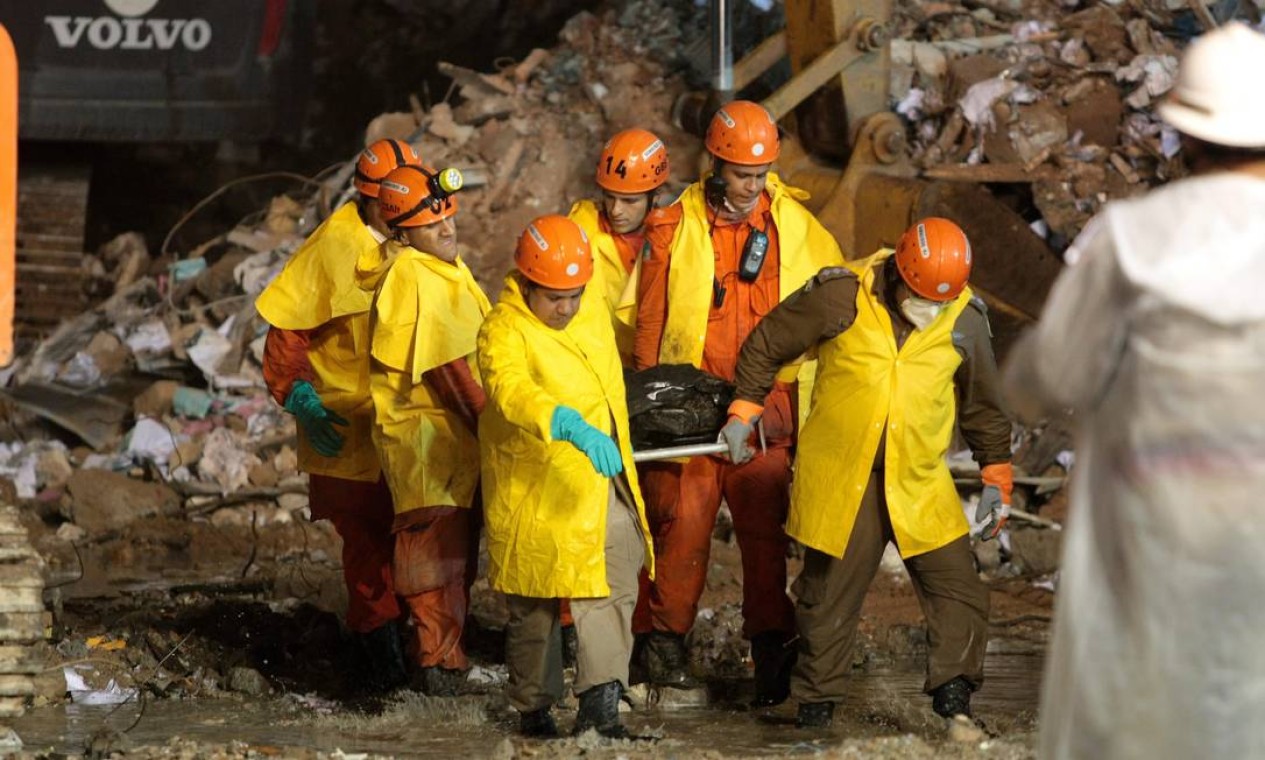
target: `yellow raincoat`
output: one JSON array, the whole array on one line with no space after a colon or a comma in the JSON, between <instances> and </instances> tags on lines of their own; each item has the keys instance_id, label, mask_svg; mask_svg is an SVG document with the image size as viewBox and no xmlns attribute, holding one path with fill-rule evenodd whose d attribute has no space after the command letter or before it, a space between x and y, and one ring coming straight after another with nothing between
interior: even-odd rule
<instances>
[{"instance_id":1,"label":"yellow raincoat","mask_svg":"<svg viewBox=\"0 0 1265 760\"><path fill-rule=\"evenodd\" d=\"M532 314L512 273L498 302L479 333L478 361L489 399L479 427L490 582L496 591L535 598L591 598L608 596L604 551L609 482L595 470L587 456L569 442L553 440L551 433L552 414L559 404L575 408L589 424L613 436L618 443L646 548L646 567L654 570L649 530L632 456L623 377L607 313L586 302L564 331L551 329Z\"/></svg>"},{"instance_id":2,"label":"yellow raincoat","mask_svg":"<svg viewBox=\"0 0 1265 760\"><path fill-rule=\"evenodd\" d=\"M364 290L357 272L357 263L380 258L380 241L361 219L354 202L345 203L310 235L306 242L292 256L282 271L257 299L255 308L270 325L284 330L318 330L313 336L307 353L315 375L313 386L324 404L347 420L349 425L336 427L344 437L344 445L338 457L323 457L312 449L302 431L298 437L299 466L304 472L359 481L375 482L380 476L379 459L372 443L373 406L369 390L369 313L372 295Z\"/></svg>"},{"instance_id":3,"label":"yellow raincoat","mask_svg":"<svg viewBox=\"0 0 1265 760\"><path fill-rule=\"evenodd\" d=\"M668 281L668 305L659 359L661 364L687 363L701 367L712 295L715 266L702 181L691 185L679 198L684 213L671 242ZM809 196L805 191L783 184L776 173L769 173L766 188L770 194L772 218L778 233L779 257L779 300L786 299L823 268L843 266L844 260L837 241L799 201ZM800 399L810 399L816 362L806 361L796 369L792 367L778 378L791 383L798 377ZM801 426L810 405L800 403Z\"/></svg>"},{"instance_id":4,"label":"yellow raincoat","mask_svg":"<svg viewBox=\"0 0 1265 760\"><path fill-rule=\"evenodd\" d=\"M479 471L478 443L461 418L445 407L423 378L425 372L466 356L474 371L474 353L479 326L490 309L490 303L461 259L452 264L408 246L389 243L389 266L381 276L373 308L371 390L376 415L373 435L393 498L397 514L424 507L441 506L471 507Z\"/></svg>"},{"instance_id":5,"label":"yellow raincoat","mask_svg":"<svg viewBox=\"0 0 1265 760\"><path fill-rule=\"evenodd\" d=\"M584 299L600 299L611 314L618 350L626 365L631 363L636 320L636 298L637 282L640 271L640 256L632 273L626 271L616 243L612 235L603 230L600 221L601 209L592 200L582 200L575 203L567 216L582 228L588 236L595 262L594 277L586 289Z\"/></svg>"},{"instance_id":6,"label":"yellow raincoat","mask_svg":"<svg viewBox=\"0 0 1265 760\"><path fill-rule=\"evenodd\" d=\"M787 533L801 543L838 558L843 557L886 425L885 474L887 507L898 548L905 559L937 549L968 533L969 529L945 457L956 422L954 375L962 360L952 341L952 328L972 296L969 287L945 308L929 328L913 331L898 351L889 315L873 293L874 267L893 253L888 248L847 266L858 274L857 316L851 327L818 348L819 365L812 409L799 440Z\"/></svg>"}]
</instances>

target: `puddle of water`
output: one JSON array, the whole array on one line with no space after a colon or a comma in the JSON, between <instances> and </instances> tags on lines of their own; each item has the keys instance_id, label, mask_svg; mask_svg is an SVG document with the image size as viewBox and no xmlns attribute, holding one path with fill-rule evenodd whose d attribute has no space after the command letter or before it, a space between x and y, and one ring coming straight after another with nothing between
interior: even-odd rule
<instances>
[{"instance_id":1,"label":"puddle of water","mask_svg":"<svg viewBox=\"0 0 1265 760\"><path fill-rule=\"evenodd\" d=\"M288 699L165 701L147 703L141 720L126 734L134 747L163 745L173 736L216 744L239 740L253 746L298 747L419 757L490 756L517 725L510 713L482 714L488 697L468 697L457 700L410 699L379 716L359 716L345 711L322 717ZM658 746L670 756L704 750L725 755L796 755L839 745L842 740L911 733L933 739L943 734L943 722L930 711L929 698L922 693L923 665L921 661L896 663L853 675L847 701L836 713L836 724L827 731L803 731L793 728L794 706L789 704L768 713L743 712L719 707L644 711L624 716L633 730L661 735L667 740ZM978 716L991 725L1029 731L1038 700L1042 658L1038 651L991 652L986 662L986 683L972 700ZM120 708L73 705L51 706L30 711L14 725L29 751L48 750L70 753L81 752L90 738L104 726L120 732L135 723L141 707L131 703ZM565 731L574 715L562 713L558 716Z\"/></svg>"}]
</instances>

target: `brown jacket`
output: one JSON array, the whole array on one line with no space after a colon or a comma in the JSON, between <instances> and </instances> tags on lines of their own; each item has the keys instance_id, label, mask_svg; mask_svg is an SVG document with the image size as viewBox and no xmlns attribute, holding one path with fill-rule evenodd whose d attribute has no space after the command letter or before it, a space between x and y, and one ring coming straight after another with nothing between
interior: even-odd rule
<instances>
[{"instance_id":1,"label":"brown jacket","mask_svg":"<svg viewBox=\"0 0 1265 760\"><path fill-rule=\"evenodd\" d=\"M841 268L830 268L821 272L765 317L743 343L736 371L736 398L760 404L771 387L779 368L820 344L846 331L856 319L859 281L852 271ZM1010 461L1011 424L1001 398L1000 378L991 346L991 332L983 303L976 299L959 316L953 330L953 342L963 360L954 377L958 398L959 430L981 466ZM885 262L875 272L876 295L890 315L898 347L903 344L913 328L890 303L890 277L885 273L891 262ZM883 462L884 445L880 445L875 466Z\"/></svg>"}]
</instances>

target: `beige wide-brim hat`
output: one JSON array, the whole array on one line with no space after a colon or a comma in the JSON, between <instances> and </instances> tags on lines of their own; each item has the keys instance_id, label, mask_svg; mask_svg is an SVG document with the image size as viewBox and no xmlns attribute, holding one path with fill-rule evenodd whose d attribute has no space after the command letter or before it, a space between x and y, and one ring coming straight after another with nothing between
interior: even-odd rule
<instances>
[{"instance_id":1,"label":"beige wide-brim hat","mask_svg":"<svg viewBox=\"0 0 1265 760\"><path fill-rule=\"evenodd\" d=\"M1159 106L1159 115L1177 130L1210 143L1239 148L1265 148L1265 36L1238 22L1232 22L1195 40L1183 56L1176 85L1165 102Z\"/></svg>"}]
</instances>

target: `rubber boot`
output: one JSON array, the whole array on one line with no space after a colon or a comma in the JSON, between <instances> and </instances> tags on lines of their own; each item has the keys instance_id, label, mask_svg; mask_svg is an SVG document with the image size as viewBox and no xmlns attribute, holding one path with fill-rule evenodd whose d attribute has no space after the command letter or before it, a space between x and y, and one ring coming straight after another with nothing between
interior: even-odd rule
<instances>
[{"instance_id":1,"label":"rubber boot","mask_svg":"<svg viewBox=\"0 0 1265 760\"><path fill-rule=\"evenodd\" d=\"M420 673L421 690L428 696L447 697L457 696L466 680L467 673L462 670L448 669L437 666L422 667Z\"/></svg>"},{"instance_id":2,"label":"rubber boot","mask_svg":"<svg viewBox=\"0 0 1265 760\"><path fill-rule=\"evenodd\" d=\"M534 711L520 713L520 733L524 736L536 738L555 738L559 736L559 730L548 706Z\"/></svg>"},{"instance_id":3,"label":"rubber boot","mask_svg":"<svg viewBox=\"0 0 1265 760\"><path fill-rule=\"evenodd\" d=\"M798 706L796 724L797 728L828 728L832 723L835 704L831 702L801 702Z\"/></svg>"},{"instance_id":4,"label":"rubber boot","mask_svg":"<svg viewBox=\"0 0 1265 760\"><path fill-rule=\"evenodd\" d=\"M769 631L755 635L751 641L751 652L754 665L755 696L751 703L753 708L762 708L774 706L782 703L789 697L791 673L797 659L797 649L794 642L794 637L779 631Z\"/></svg>"},{"instance_id":5,"label":"rubber boot","mask_svg":"<svg viewBox=\"0 0 1265 760\"><path fill-rule=\"evenodd\" d=\"M655 631L648 635L645 648L646 670L649 683L655 686L668 686L685 689L697 688L698 684L688 673L688 656L684 635Z\"/></svg>"},{"instance_id":6,"label":"rubber boot","mask_svg":"<svg viewBox=\"0 0 1265 760\"><path fill-rule=\"evenodd\" d=\"M971 717L970 698L974 688L965 678L958 676L933 690L931 694L933 710L939 715L945 718L951 718L956 715L963 715Z\"/></svg>"},{"instance_id":7,"label":"rubber boot","mask_svg":"<svg viewBox=\"0 0 1265 760\"><path fill-rule=\"evenodd\" d=\"M373 691L391 691L404 685L408 679L403 650L401 644L397 621L391 621L367 633L357 634L359 644L369 664L368 684Z\"/></svg>"},{"instance_id":8,"label":"rubber boot","mask_svg":"<svg viewBox=\"0 0 1265 760\"><path fill-rule=\"evenodd\" d=\"M619 681L611 681L591 688L579 694L579 705L576 718L574 733L578 735L591 728L596 730L602 736L618 739L629 738L629 733L620 721L619 706L622 694L622 686Z\"/></svg>"}]
</instances>

